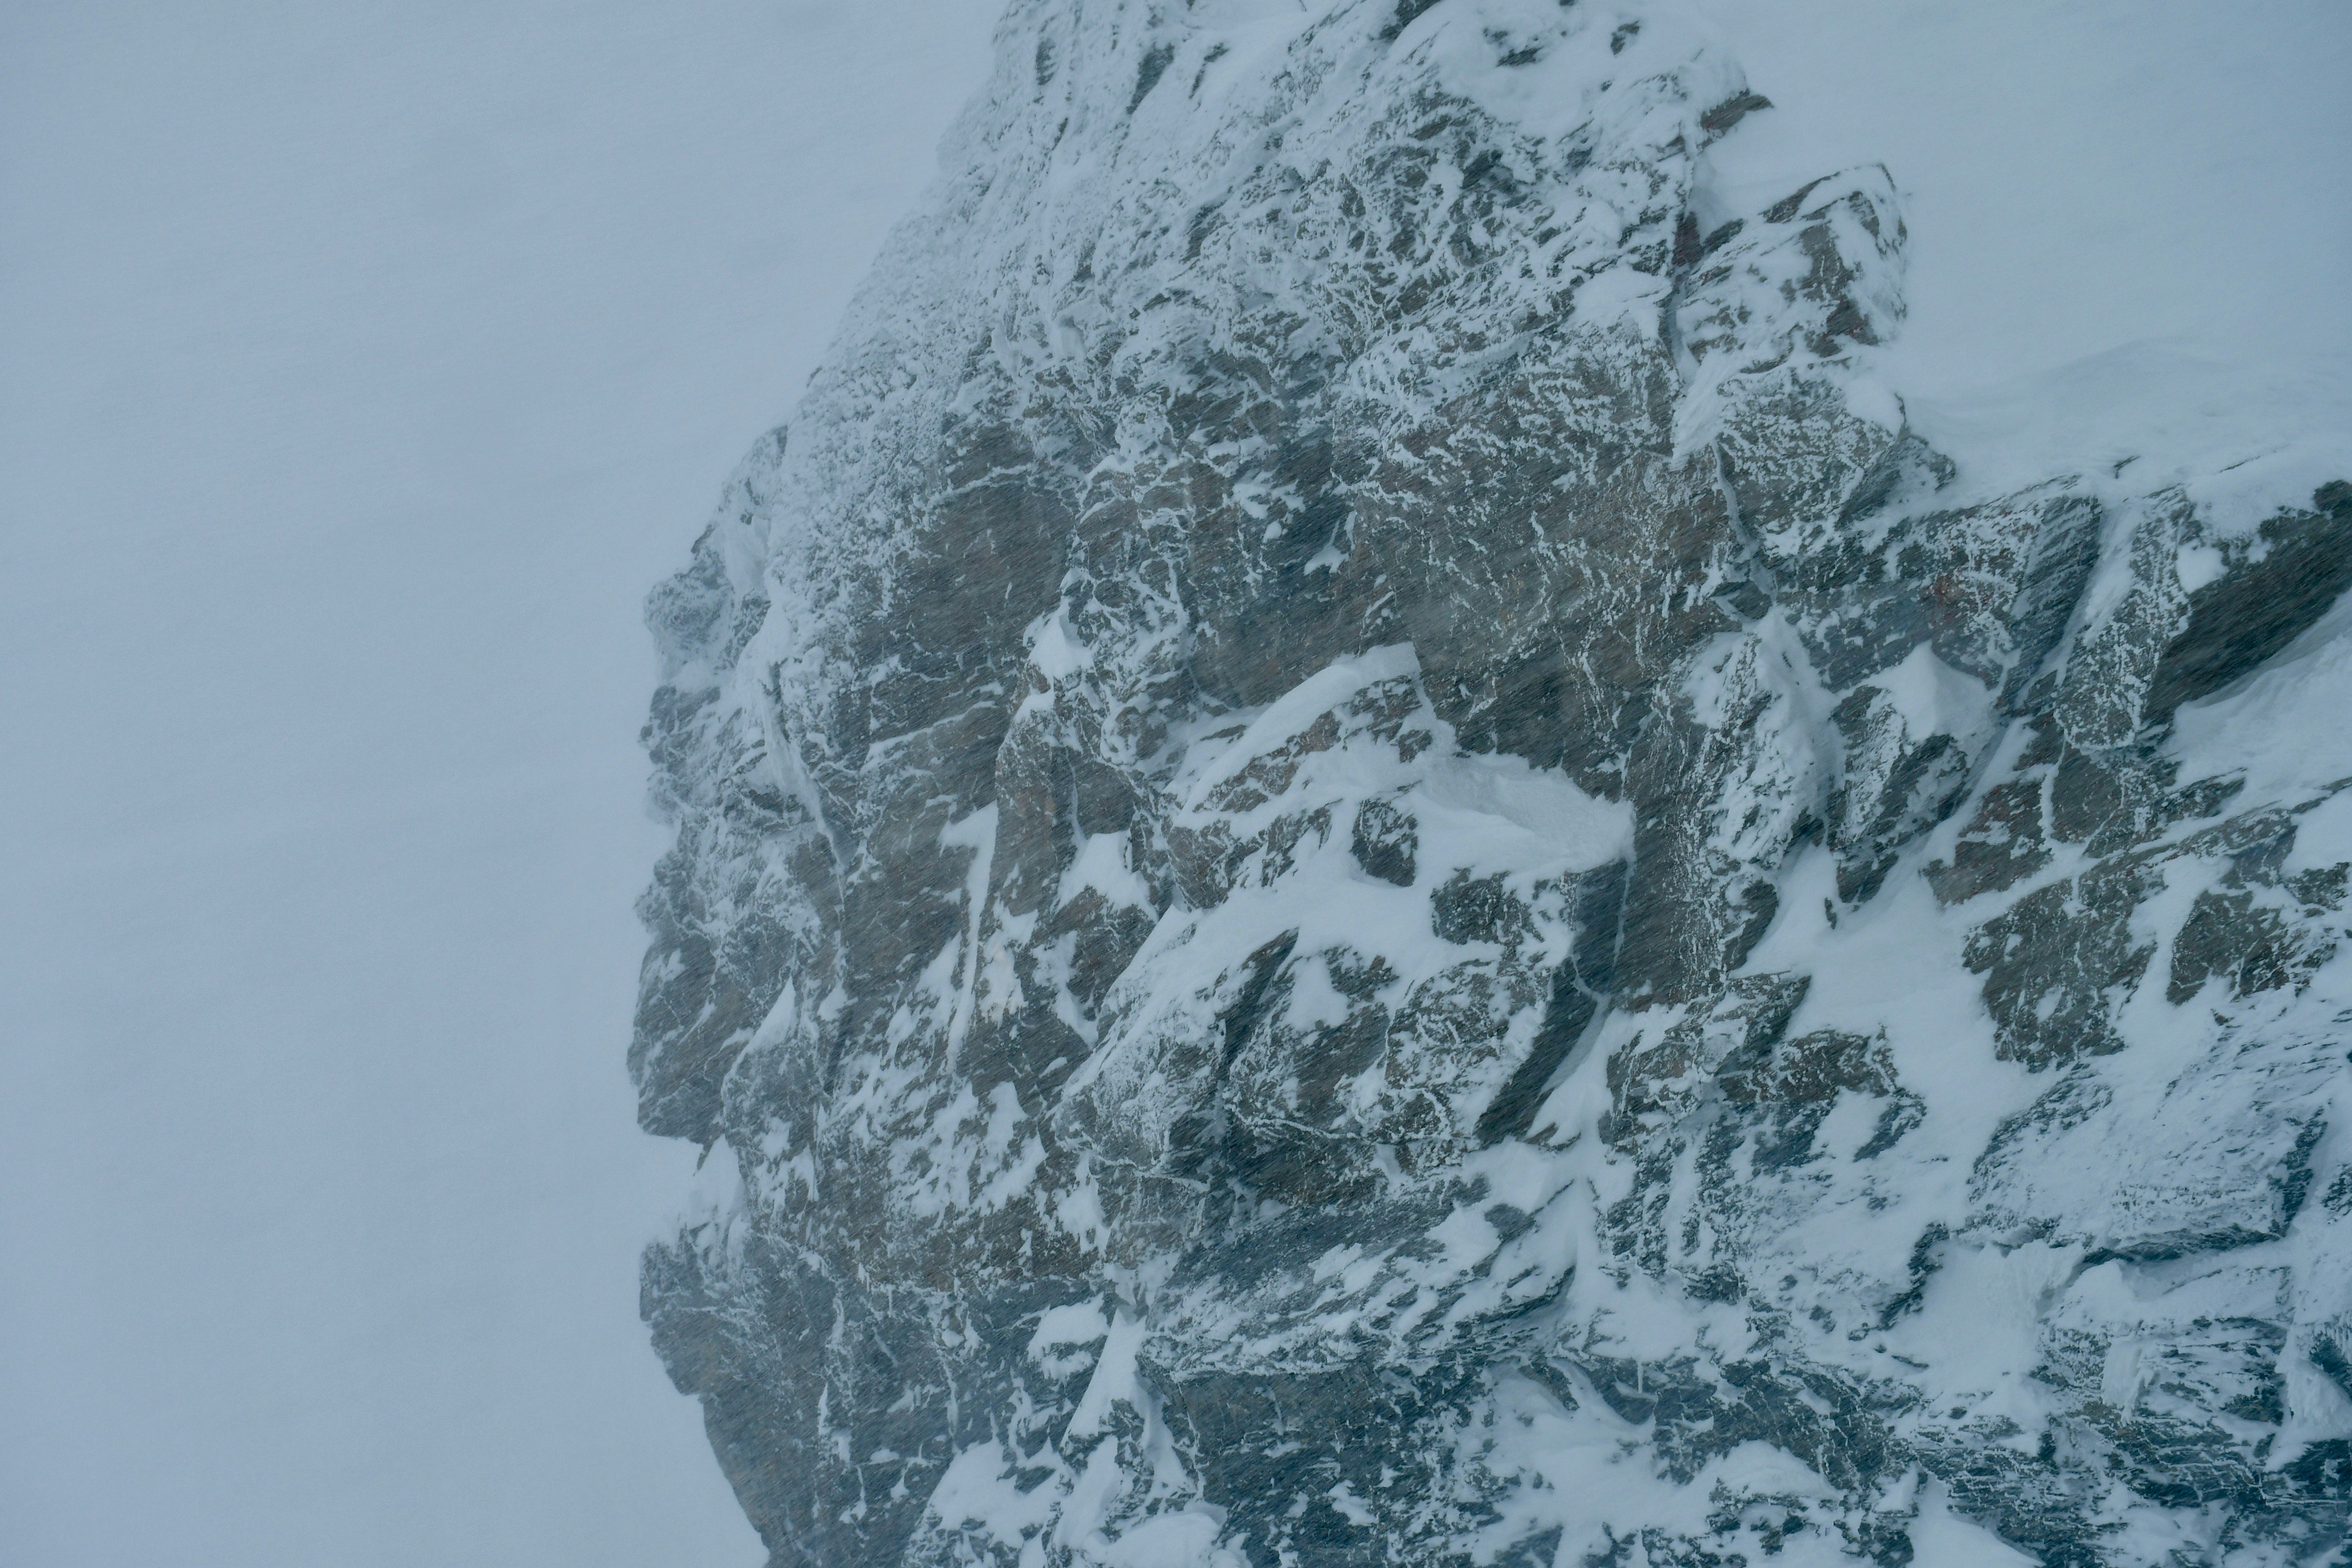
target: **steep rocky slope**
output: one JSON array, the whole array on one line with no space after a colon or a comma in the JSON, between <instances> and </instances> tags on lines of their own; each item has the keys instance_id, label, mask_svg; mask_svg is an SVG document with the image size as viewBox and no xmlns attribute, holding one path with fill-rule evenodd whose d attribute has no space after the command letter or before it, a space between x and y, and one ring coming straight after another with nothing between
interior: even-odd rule
<instances>
[{"instance_id":1,"label":"steep rocky slope","mask_svg":"<svg viewBox=\"0 0 2352 1568\"><path fill-rule=\"evenodd\" d=\"M667 671L647 734L677 843L657 870L634 1068L647 1129L706 1145L707 1191L645 1266L646 1319L779 1564L1540 1564L2000 1561L2000 1542L2049 1563L2321 1563L2344 1544L2352 1489L2352 1138L2347 1135L2352 665L2352 489L2293 450L2208 476L2123 460L1993 486L1911 427L1875 353L1902 331L1906 228L1888 173L1852 167L1769 193L1723 188L1708 151L1769 106L1677 11L1585 0L1203 0L1183 7L1022 0L932 208L901 231L793 421L748 459L688 566L651 602Z\"/></svg>"}]
</instances>

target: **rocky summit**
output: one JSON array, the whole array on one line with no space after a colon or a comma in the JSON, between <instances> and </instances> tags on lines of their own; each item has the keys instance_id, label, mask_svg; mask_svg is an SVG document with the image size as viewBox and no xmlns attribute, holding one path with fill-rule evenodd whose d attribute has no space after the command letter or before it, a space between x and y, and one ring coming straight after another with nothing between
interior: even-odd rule
<instances>
[{"instance_id":1,"label":"rocky summit","mask_svg":"<svg viewBox=\"0 0 2352 1568\"><path fill-rule=\"evenodd\" d=\"M650 616L664 664L646 735L674 843L641 907L652 934L631 1061L646 1129L703 1147L702 1186L643 1265L643 1314L751 1521L782 1568L1876 1563L2312 1564L2340 1560L2352 1523L2352 483L2282 454L2185 474L2158 448L2020 478L1914 422L1885 364L1906 323L1904 202L1883 167L1835 167L1767 191L1719 180L1718 153L1774 111L1715 35L1675 7L1587 0L1016 0L927 208L898 230L789 426L760 444Z\"/></svg>"}]
</instances>

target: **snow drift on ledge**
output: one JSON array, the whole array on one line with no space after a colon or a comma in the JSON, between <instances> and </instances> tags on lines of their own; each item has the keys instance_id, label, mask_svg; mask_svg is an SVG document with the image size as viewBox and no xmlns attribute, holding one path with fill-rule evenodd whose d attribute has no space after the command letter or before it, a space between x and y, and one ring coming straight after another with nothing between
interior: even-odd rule
<instances>
[{"instance_id":1,"label":"snow drift on ledge","mask_svg":"<svg viewBox=\"0 0 2352 1568\"><path fill-rule=\"evenodd\" d=\"M953 135L935 202L898 234L795 417L747 460L688 566L651 602L666 668L647 736L677 842L656 873L634 1067L647 1129L705 1144L707 1189L644 1268L653 1336L778 1564L1125 1564L2311 1563L2341 1552L2352 1500L2352 966L2343 955L2352 842L2352 494L2343 447L2294 433L2241 447L2099 445L2021 473L2015 421L1917 418L1881 374L1905 319L1902 201L1876 165L1743 187L1724 153L1768 105L1706 29L1676 8L1543 0L1204 0L1184 6L1033 1L1003 21L992 83Z\"/></svg>"}]
</instances>

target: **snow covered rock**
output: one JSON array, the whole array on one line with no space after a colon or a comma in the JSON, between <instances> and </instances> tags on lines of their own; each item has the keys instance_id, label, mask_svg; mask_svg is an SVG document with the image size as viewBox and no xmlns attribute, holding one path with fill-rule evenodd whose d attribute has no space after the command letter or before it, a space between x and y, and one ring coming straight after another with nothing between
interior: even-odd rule
<instances>
[{"instance_id":1,"label":"snow covered rock","mask_svg":"<svg viewBox=\"0 0 2352 1568\"><path fill-rule=\"evenodd\" d=\"M795 418L747 460L688 568L650 602L666 674L646 734L677 842L656 873L634 1068L647 1129L704 1144L709 1191L645 1265L645 1315L779 1564L1832 1563L2019 1549L2050 1563L2320 1563L2344 1544L2352 1507L2352 1133L2347 1133L2352 663L2352 486L2286 490L2294 461L2137 489L2109 466L1989 488L1912 427L1873 354L1902 331L1906 228L1886 172L1847 168L1747 204L1717 188L1707 150L1767 106L1708 34L1674 9L1531 0L1203 0L1182 8L1023 0L932 208L901 230Z\"/></svg>"}]
</instances>

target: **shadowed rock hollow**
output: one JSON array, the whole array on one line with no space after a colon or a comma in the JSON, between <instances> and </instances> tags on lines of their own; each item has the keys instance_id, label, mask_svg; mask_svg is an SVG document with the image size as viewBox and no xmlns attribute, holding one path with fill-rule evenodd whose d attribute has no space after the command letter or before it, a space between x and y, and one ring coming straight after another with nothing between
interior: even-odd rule
<instances>
[{"instance_id":1,"label":"shadowed rock hollow","mask_svg":"<svg viewBox=\"0 0 2352 1568\"><path fill-rule=\"evenodd\" d=\"M2347 752L2352 487L2282 498L2219 478L2139 490L2105 467L1992 490L1911 426L1873 354L1902 331L1906 227L1886 171L1853 167L1768 194L1717 189L1707 152L1769 105L1674 9L1485 0L1089 5L1024 0L927 210L900 229L795 417L747 459L688 567L650 602L666 671L646 734L676 840L642 906L652 932L632 1061L646 1128L706 1146L705 1191L644 1266L646 1319L780 1565L1910 1563L1924 1529L2063 1563L2319 1563L2344 1543L2352 1483L2352 1176L2346 1164Z\"/></svg>"}]
</instances>

